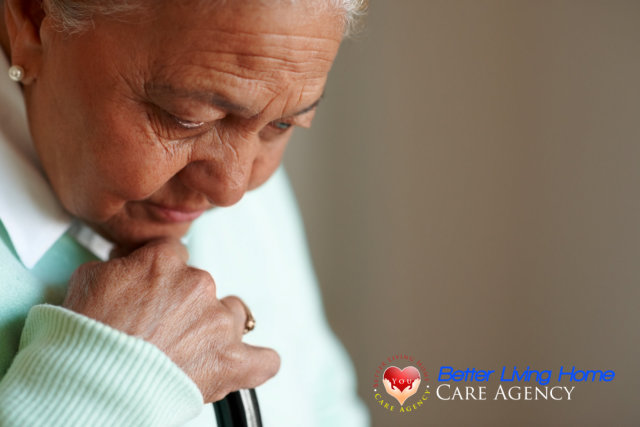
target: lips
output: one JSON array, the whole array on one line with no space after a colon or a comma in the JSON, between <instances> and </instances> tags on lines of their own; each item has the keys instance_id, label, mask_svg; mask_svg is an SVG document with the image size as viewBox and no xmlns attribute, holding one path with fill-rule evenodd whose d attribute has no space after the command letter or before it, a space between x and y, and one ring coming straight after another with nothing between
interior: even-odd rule
<instances>
[{"instance_id":1,"label":"lips","mask_svg":"<svg viewBox=\"0 0 640 427\"><path fill-rule=\"evenodd\" d=\"M170 207L149 203L147 205L149 214L157 221L167 223L184 223L193 221L203 214L208 208L192 209L185 207Z\"/></svg>"}]
</instances>

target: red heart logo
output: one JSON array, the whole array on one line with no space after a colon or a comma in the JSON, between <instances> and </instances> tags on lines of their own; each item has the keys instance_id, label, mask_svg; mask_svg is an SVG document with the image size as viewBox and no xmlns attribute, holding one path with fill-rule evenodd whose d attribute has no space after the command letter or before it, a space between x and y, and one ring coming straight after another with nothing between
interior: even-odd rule
<instances>
[{"instance_id":1,"label":"red heart logo","mask_svg":"<svg viewBox=\"0 0 640 427\"><path fill-rule=\"evenodd\" d=\"M386 369L383 375L383 379L390 381L392 388L397 388L401 393L406 388L411 386L415 380L420 380L420 373L415 367L411 366L404 368L406 369L401 370L397 367L393 366Z\"/></svg>"},{"instance_id":2,"label":"red heart logo","mask_svg":"<svg viewBox=\"0 0 640 427\"><path fill-rule=\"evenodd\" d=\"M416 393L418 389L421 380L419 371L414 366L409 366L402 370L394 366L393 366L386 369L383 375L383 383L388 394L393 397L402 405L408 398Z\"/></svg>"}]
</instances>

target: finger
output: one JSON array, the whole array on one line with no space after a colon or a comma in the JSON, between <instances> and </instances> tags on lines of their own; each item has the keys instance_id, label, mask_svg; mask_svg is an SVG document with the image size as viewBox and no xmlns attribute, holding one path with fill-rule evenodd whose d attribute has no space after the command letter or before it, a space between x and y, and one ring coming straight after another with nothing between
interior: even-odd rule
<instances>
[{"instance_id":1,"label":"finger","mask_svg":"<svg viewBox=\"0 0 640 427\"><path fill-rule=\"evenodd\" d=\"M243 359L243 368L239 369L240 374L237 382L241 385L240 388L254 388L262 384L277 374L281 363L280 357L276 351L270 348L254 346L243 343L245 351L245 356Z\"/></svg>"},{"instance_id":2,"label":"finger","mask_svg":"<svg viewBox=\"0 0 640 427\"><path fill-rule=\"evenodd\" d=\"M280 367L280 356L273 350L268 348L252 346L241 342L241 346L227 372L229 373L224 377L229 387L218 387L207 392L203 391L204 399L206 403L214 402L221 399L229 393L237 390L255 388L261 385L274 376L278 371Z\"/></svg>"},{"instance_id":3,"label":"finger","mask_svg":"<svg viewBox=\"0 0 640 427\"><path fill-rule=\"evenodd\" d=\"M187 248L176 238L165 237L152 240L144 245L132 252L131 255L142 254L148 251L156 252L156 254L161 253L168 257L173 256L177 256L180 260L186 264L189 258L189 254Z\"/></svg>"},{"instance_id":4,"label":"finger","mask_svg":"<svg viewBox=\"0 0 640 427\"><path fill-rule=\"evenodd\" d=\"M233 317L234 331L236 331L238 335L243 335L247 321L248 317L248 308L245 304L239 297L233 296L228 296L220 300L223 305L229 309Z\"/></svg>"}]
</instances>

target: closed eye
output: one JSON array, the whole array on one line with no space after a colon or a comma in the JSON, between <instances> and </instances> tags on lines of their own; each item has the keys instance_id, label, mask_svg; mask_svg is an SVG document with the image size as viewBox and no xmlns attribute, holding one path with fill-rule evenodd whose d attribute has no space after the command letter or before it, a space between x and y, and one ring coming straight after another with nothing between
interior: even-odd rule
<instances>
[{"instance_id":1,"label":"closed eye","mask_svg":"<svg viewBox=\"0 0 640 427\"><path fill-rule=\"evenodd\" d=\"M181 119L177 117L172 115L172 117L175 121L177 124L186 129L194 129L202 127L205 123L206 122L197 122Z\"/></svg>"},{"instance_id":2,"label":"closed eye","mask_svg":"<svg viewBox=\"0 0 640 427\"><path fill-rule=\"evenodd\" d=\"M182 140L197 137L207 132L213 124L215 122L197 121L188 120L174 115L162 108L152 104L148 116L154 128L156 133L164 138L171 140Z\"/></svg>"}]
</instances>

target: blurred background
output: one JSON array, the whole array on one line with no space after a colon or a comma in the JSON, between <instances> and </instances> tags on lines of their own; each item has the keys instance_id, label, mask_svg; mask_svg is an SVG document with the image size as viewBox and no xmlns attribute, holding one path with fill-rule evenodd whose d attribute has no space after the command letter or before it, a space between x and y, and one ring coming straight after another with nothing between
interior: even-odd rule
<instances>
[{"instance_id":1,"label":"blurred background","mask_svg":"<svg viewBox=\"0 0 640 427\"><path fill-rule=\"evenodd\" d=\"M359 393L371 412L373 426L611 426L639 425L640 415L637 394L640 389L640 5L640 1L604 0L397 0L372 2L365 31L342 47L312 129L297 132L284 159L300 204L330 323L352 357L358 376ZM560 366L617 371L612 383L578 385L571 401L505 402L440 401L433 397L414 414L389 414L373 400L373 375L381 361L399 352L423 361L434 386L440 366L499 370L502 366L558 370Z\"/></svg>"}]
</instances>

